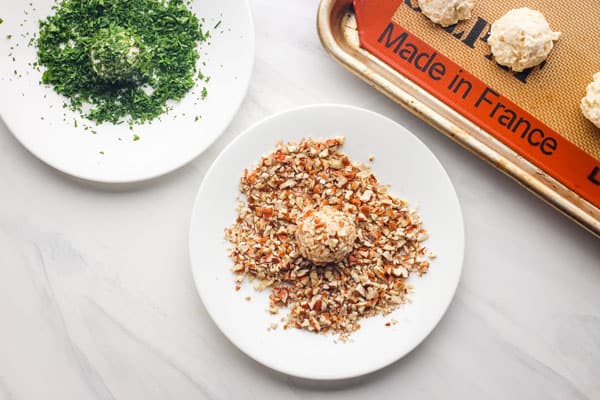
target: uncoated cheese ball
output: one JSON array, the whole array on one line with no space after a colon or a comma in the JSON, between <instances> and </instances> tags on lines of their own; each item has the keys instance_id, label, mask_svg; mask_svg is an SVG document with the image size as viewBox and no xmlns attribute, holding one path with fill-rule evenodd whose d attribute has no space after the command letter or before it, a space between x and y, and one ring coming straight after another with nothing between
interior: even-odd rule
<instances>
[{"instance_id":1,"label":"uncoated cheese ball","mask_svg":"<svg viewBox=\"0 0 600 400\"><path fill-rule=\"evenodd\" d=\"M587 87L587 92L585 97L581 101L581 108L583 115L595 125L600 128L600 72L594 75L593 80Z\"/></svg>"},{"instance_id":2,"label":"uncoated cheese ball","mask_svg":"<svg viewBox=\"0 0 600 400\"><path fill-rule=\"evenodd\" d=\"M553 48L553 41L559 40L561 32L553 32L544 16L541 12L527 8L519 8L510 11L493 23L488 41L493 55L498 64L509 67L514 71L519 72L540 64L546 59Z\"/></svg>"},{"instance_id":3,"label":"uncoated cheese ball","mask_svg":"<svg viewBox=\"0 0 600 400\"><path fill-rule=\"evenodd\" d=\"M419 7L420 7L423 14L428 17L431 21L444 27L456 24L460 21L471 18L471 14L475 4L475 0L418 0Z\"/></svg>"},{"instance_id":4,"label":"uncoated cheese ball","mask_svg":"<svg viewBox=\"0 0 600 400\"><path fill-rule=\"evenodd\" d=\"M355 225L351 218L346 214L331 207L326 206L318 210L310 210L305 213L298 225L296 233L296 238L299 251L303 257L317 265L323 265L329 263L342 261L353 249L354 243L357 236L357 230Z\"/></svg>"}]
</instances>

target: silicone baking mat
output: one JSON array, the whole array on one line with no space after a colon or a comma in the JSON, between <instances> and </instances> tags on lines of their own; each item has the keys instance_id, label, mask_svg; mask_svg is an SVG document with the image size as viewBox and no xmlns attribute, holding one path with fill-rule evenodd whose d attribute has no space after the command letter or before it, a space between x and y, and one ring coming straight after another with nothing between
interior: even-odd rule
<instances>
[{"instance_id":1,"label":"silicone baking mat","mask_svg":"<svg viewBox=\"0 0 600 400\"><path fill-rule=\"evenodd\" d=\"M508 0L502 1L478 0L472 18L449 28L442 28L434 24L421 14L416 0L355 0L354 4L361 46L413 81L565 185L596 206L600 208L600 130L584 118L578 105L594 73L600 71L600 30L596 29L595 20L600 14L600 0L581 1L565 12L564 3L557 0ZM547 61L541 65L521 73L515 73L499 66L492 59L487 41L491 23L511 9L525 6L539 10L545 15L553 29L563 33Z\"/></svg>"}]
</instances>

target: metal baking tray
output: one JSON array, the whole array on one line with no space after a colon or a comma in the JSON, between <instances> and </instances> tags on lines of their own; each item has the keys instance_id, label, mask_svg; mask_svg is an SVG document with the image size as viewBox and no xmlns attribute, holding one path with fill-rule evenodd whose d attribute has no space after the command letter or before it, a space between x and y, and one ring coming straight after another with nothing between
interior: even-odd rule
<instances>
[{"instance_id":1,"label":"metal baking tray","mask_svg":"<svg viewBox=\"0 0 600 400\"><path fill-rule=\"evenodd\" d=\"M439 100L427 91L383 62L377 57L360 46L359 34L352 0L322 0L319 6L317 21L318 32L323 46L333 58L351 72L459 144L512 178L518 183L600 238L600 210L560 182L537 167L487 132Z\"/></svg>"}]
</instances>

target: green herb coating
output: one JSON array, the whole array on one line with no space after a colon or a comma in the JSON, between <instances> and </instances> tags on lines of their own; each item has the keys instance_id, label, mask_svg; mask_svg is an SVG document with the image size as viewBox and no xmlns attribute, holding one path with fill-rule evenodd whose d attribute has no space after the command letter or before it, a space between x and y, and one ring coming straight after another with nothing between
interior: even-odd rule
<instances>
[{"instance_id":1,"label":"green herb coating","mask_svg":"<svg viewBox=\"0 0 600 400\"><path fill-rule=\"evenodd\" d=\"M45 67L41 82L53 86L55 91L69 98L69 107L81 112L83 116L98 123L108 122L120 124L125 118L131 123L143 123L151 120L168 111L166 103L170 100L179 101L193 87L197 78L196 63L199 57L197 45L205 40L199 20L186 6L183 0L64 0L55 7L55 14L40 22L40 32L37 44L39 65Z\"/></svg>"},{"instance_id":2,"label":"green herb coating","mask_svg":"<svg viewBox=\"0 0 600 400\"><path fill-rule=\"evenodd\" d=\"M112 83L139 79L138 74L142 73L141 69L142 59L146 54L140 39L123 28L116 26L107 28L103 28L94 36L90 51L90 60L94 71L100 78Z\"/></svg>"}]
</instances>

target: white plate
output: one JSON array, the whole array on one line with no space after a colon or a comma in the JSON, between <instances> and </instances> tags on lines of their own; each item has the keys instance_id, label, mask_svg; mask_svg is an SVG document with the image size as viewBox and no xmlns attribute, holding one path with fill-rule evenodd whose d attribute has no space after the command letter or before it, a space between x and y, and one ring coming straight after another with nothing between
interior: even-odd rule
<instances>
[{"instance_id":1,"label":"white plate","mask_svg":"<svg viewBox=\"0 0 600 400\"><path fill-rule=\"evenodd\" d=\"M207 84L200 83L168 114L150 124L136 126L132 132L127 125L104 124L96 128L96 135L82 129L85 124L96 125L67 110L66 123L63 116L63 97L56 94L52 89L40 85L41 73L33 70L27 63L35 61L35 47L27 47L28 39L21 38L21 34L37 31L38 20L48 15L55 0L33 0L34 12L28 1L6 1L0 13L5 22L0 25L0 115L17 139L36 156L56 169L83 179L102 182L131 182L153 178L177 169L200 154L224 131L239 107L248 87L254 56L254 30L249 6L246 0L194 0L191 9L201 18L205 18L204 30L208 29L211 33L210 45L202 44L199 66L204 74L212 78ZM204 85L208 91L208 97L202 101L196 101ZM141 138L133 142L134 133ZM22 77L14 77L15 69ZM203 116L199 121L194 121L197 115ZM10 34L14 37L9 41L6 34ZM222 21L218 28L214 28L218 21ZM79 127L73 126L76 118ZM17 43L18 47L9 49ZM16 58L14 63L11 54Z\"/></svg>"},{"instance_id":2,"label":"white plate","mask_svg":"<svg viewBox=\"0 0 600 400\"><path fill-rule=\"evenodd\" d=\"M245 353L267 366L288 374L310 379L339 379L353 377L375 371L401 358L418 345L432 330L444 314L454 295L461 273L464 245L463 221L459 204L453 187L443 167L425 145L404 128L393 121L375 113L354 107L334 105L317 105L292 110L267 119L250 128L231 143L212 165L199 189L191 221L190 234L190 250L193 275L200 295L210 315L224 334ZM234 292L234 276L230 271L232 264L227 255L227 243L223 240L224 229L234 221L238 183L244 169L253 167L261 157L274 149L277 141L299 140L304 137L345 136L346 142L342 149L353 160L367 162L370 155L375 155L373 169L380 182L391 184L391 193L408 200L411 206L419 205L419 212L431 236L425 245L439 255L424 278L409 278L416 289L413 304L406 305L387 317L376 317L361 321L362 328L352 336L349 343L334 343L335 336L319 335L294 329L267 331L270 322L278 322L285 310L275 317L267 312L268 292L256 293L248 283L238 292ZM393 317L400 322L391 328L384 325ZM252 302L244 301L244 296L252 296Z\"/></svg>"}]
</instances>

